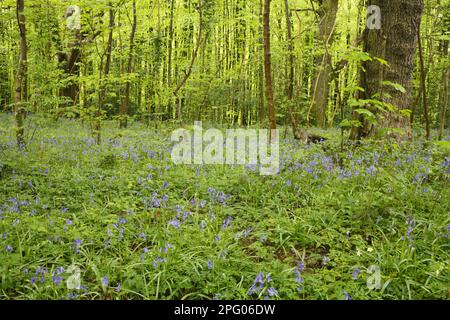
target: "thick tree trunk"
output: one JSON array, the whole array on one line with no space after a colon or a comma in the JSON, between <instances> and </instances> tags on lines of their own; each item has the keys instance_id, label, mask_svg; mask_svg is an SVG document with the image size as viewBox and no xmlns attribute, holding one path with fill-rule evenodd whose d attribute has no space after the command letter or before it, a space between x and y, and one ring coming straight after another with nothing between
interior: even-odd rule
<instances>
[{"instance_id":1,"label":"thick tree trunk","mask_svg":"<svg viewBox=\"0 0 450 320\"><path fill-rule=\"evenodd\" d=\"M25 83L25 78L27 70L27 51L25 15L24 14L24 0L17 0L16 12L19 31L20 41L20 53L18 67L15 79L15 95L14 99L15 107L16 133L16 138L18 147L21 148L24 146L24 141L23 137L24 133L24 126L23 122L25 111L24 113L23 101L26 98L24 97L26 90L24 89Z\"/></svg>"},{"instance_id":2,"label":"thick tree trunk","mask_svg":"<svg viewBox=\"0 0 450 320\"><path fill-rule=\"evenodd\" d=\"M370 53L372 57L382 58L390 64L387 67L375 60L364 62L360 78L360 85L365 91L358 94L360 99L379 99L395 106L398 112L387 112L383 114L377 126L371 125L361 118L362 126L358 128L353 128L352 138L357 139L366 137L376 132L375 128L388 128L401 129L404 133L400 135L407 138L411 137L410 118L399 114L401 110L411 109L412 105L412 80L415 63L415 54L417 46L417 31L420 26L421 16L423 9L423 0L369 0L367 5L378 5L381 10L381 29L366 29L363 35L364 51ZM406 91L404 93L391 86L383 85L383 80L402 85ZM391 132L391 136L400 138L399 133ZM370 111L376 113L375 108Z\"/></svg>"},{"instance_id":3,"label":"thick tree trunk","mask_svg":"<svg viewBox=\"0 0 450 320\"><path fill-rule=\"evenodd\" d=\"M328 104L329 86L332 70L332 65L331 56L329 52L329 47L333 44L336 19L338 8L338 0L323 0L319 9L318 8L320 18L319 25L319 37L324 46L325 53L316 60L317 72L312 83L312 91L313 95L312 100L312 111L314 118L314 124L320 127L324 127L325 123L325 114Z\"/></svg>"},{"instance_id":4,"label":"thick tree trunk","mask_svg":"<svg viewBox=\"0 0 450 320\"><path fill-rule=\"evenodd\" d=\"M62 104L62 106L66 106L71 103L75 105L77 102L79 94L79 85L75 78L79 77L81 68L80 66L81 60L81 46L82 38L81 31L78 27L74 27L73 32L73 38L70 44L70 53L68 56L66 52L61 51L57 52L59 68L61 68L64 73L65 77L71 78L67 85L60 89L59 96L62 97L67 98L68 101ZM77 13L69 7L66 12L65 17L67 19ZM60 41L58 41L60 46Z\"/></svg>"},{"instance_id":5,"label":"thick tree trunk","mask_svg":"<svg viewBox=\"0 0 450 320\"><path fill-rule=\"evenodd\" d=\"M264 36L264 67L265 71L266 91L268 114L269 120L269 124L271 131L277 129L274 97L272 82L271 54L270 33L270 4L271 0L265 0L263 20L264 22L263 32ZM271 132L270 139L274 138Z\"/></svg>"},{"instance_id":6,"label":"thick tree trunk","mask_svg":"<svg viewBox=\"0 0 450 320\"><path fill-rule=\"evenodd\" d=\"M126 128L128 123L127 119L129 112L130 89L131 83L129 78L125 85L124 94L122 99L120 109L119 111L120 115L120 128ZM130 41L129 54L127 66L127 73L129 76L132 72L133 56L134 45L134 41L137 25L136 1L133 1L132 5L133 15L133 23L131 32L130 37Z\"/></svg>"}]
</instances>

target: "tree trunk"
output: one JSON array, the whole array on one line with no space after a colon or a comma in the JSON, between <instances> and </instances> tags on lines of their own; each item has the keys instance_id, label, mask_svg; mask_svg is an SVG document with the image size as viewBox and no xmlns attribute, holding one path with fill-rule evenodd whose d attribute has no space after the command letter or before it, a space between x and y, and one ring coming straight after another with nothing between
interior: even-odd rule
<instances>
[{"instance_id":1,"label":"tree trunk","mask_svg":"<svg viewBox=\"0 0 450 320\"><path fill-rule=\"evenodd\" d=\"M317 72L312 83L313 86L312 91L313 95L312 100L312 112L314 116L314 124L320 127L325 127L325 114L328 103L329 90L329 86L332 70L332 65L331 56L328 49L332 44L334 40L334 34L336 19L338 8L338 0L323 0L321 6L318 10L320 19L319 24L319 33L320 41L323 42L325 53L315 61L318 68Z\"/></svg>"},{"instance_id":2,"label":"tree trunk","mask_svg":"<svg viewBox=\"0 0 450 320\"><path fill-rule=\"evenodd\" d=\"M264 22L263 32L264 36L264 68L265 72L266 92L268 112L269 124L271 131L277 129L274 96L272 82L271 57L270 32L270 4L271 0L265 0L263 20ZM270 139L274 138L271 132Z\"/></svg>"},{"instance_id":3,"label":"tree trunk","mask_svg":"<svg viewBox=\"0 0 450 320\"><path fill-rule=\"evenodd\" d=\"M104 68L103 74L100 75L100 87L99 94L98 109L96 113L96 123L95 128L96 140L97 144L101 144L101 119L105 102L107 91L107 82L109 74L111 62L113 36L115 21L114 12L111 1L109 4L110 9L109 12L109 33L106 51L106 60ZM102 70L99 71L102 73Z\"/></svg>"},{"instance_id":4,"label":"tree trunk","mask_svg":"<svg viewBox=\"0 0 450 320\"><path fill-rule=\"evenodd\" d=\"M395 132L390 132L390 136L397 138L411 138L410 118L399 114L401 110L411 109L412 101L411 95L412 87L412 80L415 63L415 54L417 46L417 30L420 26L421 16L423 9L423 0L369 0L367 5L378 5L381 10L381 26L380 30L366 28L363 35L364 51L370 53L372 57L384 58L389 64L389 68L375 60L362 62L363 70L360 76L360 86L366 91L358 93L360 99L370 99L374 98L394 105L397 111L384 113L377 126L371 125L361 118L362 126L353 128L351 135L353 139L360 139L376 133L376 128L391 128L403 130L402 136ZM402 85L406 91L402 92L391 86L383 86L383 80ZM377 113L374 108L372 112Z\"/></svg>"},{"instance_id":5,"label":"tree trunk","mask_svg":"<svg viewBox=\"0 0 450 320\"><path fill-rule=\"evenodd\" d=\"M259 124L262 126L264 123L265 117L265 113L264 90L264 67L263 58L259 63L258 77L259 79ZM263 0L260 0L259 7L259 29L260 36L258 40L260 47L259 52L262 58L264 57L263 46Z\"/></svg>"},{"instance_id":6,"label":"tree trunk","mask_svg":"<svg viewBox=\"0 0 450 320\"><path fill-rule=\"evenodd\" d=\"M174 29L173 25L174 15L174 1L176 0L171 0L170 14L169 31L168 52L168 58L167 79L167 84L169 89L171 88L172 84L172 69L173 49ZM172 97L169 96L168 107L168 112L167 110L169 117L172 113Z\"/></svg>"},{"instance_id":7,"label":"tree trunk","mask_svg":"<svg viewBox=\"0 0 450 320\"><path fill-rule=\"evenodd\" d=\"M127 120L129 112L129 107L131 79L127 79L127 81L125 85L124 94L119 112L120 112L120 128L127 128L128 121ZM130 76L132 72L133 57L134 41L137 25L136 1L133 1L132 5L133 15L133 23L131 32L130 37L130 41L129 54L127 66L127 74Z\"/></svg>"},{"instance_id":8,"label":"tree trunk","mask_svg":"<svg viewBox=\"0 0 450 320\"><path fill-rule=\"evenodd\" d=\"M444 66L442 72L441 82L443 87L442 88L440 98L439 100L440 104L440 115L439 132L438 137L439 135L439 140L442 140L445 127L447 120L447 111L449 103L449 88L450 68ZM445 60L449 55L449 40L444 40L442 46L442 53Z\"/></svg>"},{"instance_id":9,"label":"tree trunk","mask_svg":"<svg viewBox=\"0 0 450 320\"><path fill-rule=\"evenodd\" d=\"M24 114L23 100L25 100L24 82L27 70L27 53L26 32L26 28L24 10L24 0L17 0L16 12L19 31L20 41L20 54L19 59L18 68L15 79L15 95L14 99L15 107L16 133L16 138L18 147L20 148L24 147L24 141L23 137L24 133L24 126L23 122Z\"/></svg>"},{"instance_id":10,"label":"tree trunk","mask_svg":"<svg viewBox=\"0 0 450 320\"><path fill-rule=\"evenodd\" d=\"M426 87L426 74L423 55L422 44L420 30L420 25L418 29L417 27L417 37L419 52L420 72L421 88L423 103L424 118L426 127L426 140L430 141L430 121L429 116L428 99Z\"/></svg>"},{"instance_id":11,"label":"tree trunk","mask_svg":"<svg viewBox=\"0 0 450 320\"><path fill-rule=\"evenodd\" d=\"M68 101L63 103L62 106L67 106L71 102L74 106L77 102L79 91L79 85L74 78L79 77L81 68L80 69L81 57L81 46L82 38L81 31L78 27L74 27L73 32L73 38L70 44L70 53L68 56L66 52L61 51L57 52L59 68L61 68L64 73L64 76L72 78L65 87L61 88L59 92L59 96L62 97L67 98ZM77 13L73 9L69 7L66 11L65 17L66 19ZM59 38L58 40L58 45L61 45Z\"/></svg>"},{"instance_id":12,"label":"tree trunk","mask_svg":"<svg viewBox=\"0 0 450 320\"><path fill-rule=\"evenodd\" d=\"M181 112L182 114L181 105L182 107L181 101L178 96L178 92L182 89L191 75L194 66L200 47L201 47L203 30L203 14L201 6L200 5L198 9L199 13L199 23L198 32L197 43L194 49L188 70L186 71L184 76L173 92L174 97L178 100L178 119L181 120Z\"/></svg>"}]
</instances>

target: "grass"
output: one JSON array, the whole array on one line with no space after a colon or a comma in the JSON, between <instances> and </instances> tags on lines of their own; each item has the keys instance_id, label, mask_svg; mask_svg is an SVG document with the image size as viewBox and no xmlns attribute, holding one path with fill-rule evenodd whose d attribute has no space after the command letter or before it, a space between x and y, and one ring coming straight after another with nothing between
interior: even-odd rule
<instances>
[{"instance_id":1,"label":"grass","mask_svg":"<svg viewBox=\"0 0 450 320\"><path fill-rule=\"evenodd\" d=\"M87 127L76 121L64 120L53 122L36 118L28 118L28 128L37 128L27 149L20 151L15 147L12 117L3 115L0 121L0 299L395 299L448 299L450 287L449 274L450 178L448 154L436 145L425 145L419 141L402 145L371 141L359 147L348 146L342 155L339 150L338 133L332 130L325 133L332 139L323 145L304 146L290 140L282 141L282 170L278 176L262 176L250 166L174 165L170 158L170 133L174 128L168 125L156 130L137 124L119 134L115 123L104 123L103 145L96 146ZM377 269L380 277L379 287L373 288L370 284L377 284ZM78 288L77 271L81 282Z\"/></svg>"}]
</instances>

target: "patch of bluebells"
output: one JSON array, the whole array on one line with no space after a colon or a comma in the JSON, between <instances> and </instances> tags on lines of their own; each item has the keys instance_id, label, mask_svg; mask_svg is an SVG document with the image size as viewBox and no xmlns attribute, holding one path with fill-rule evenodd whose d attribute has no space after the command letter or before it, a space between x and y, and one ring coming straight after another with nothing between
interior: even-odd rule
<instances>
[{"instance_id":1,"label":"patch of bluebells","mask_svg":"<svg viewBox=\"0 0 450 320\"><path fill-rule=\"evenodd\" d=\"M297 290L299 294L300 293L301 293L303 289L304 279L301 275L301 272L303 272L305 268L304 265L302 261L300 261L298 267L296 267L294 268L295 280L298 284Z\"/></svg>"},{"instance_id":2,"label":"patch of bluebells","mask_svg":"<svg viewBox=\"0 0 450 320\"><path fill-rule=\"evenodd\" d=\"M409 246L412 247L414 246L414 238L412 235L413 230L414 232L415 224L415 220L411 217L409 217L407 221L408 227L406 234L406 239L408 240L410 244ZM405 240L405 237L402 237L401 240Z\"/></svg>"},{"instance_id":3,"label":"patch of bluebells","mask_svg":"<svg viewBox=\"0 0 450 320\"><path fill-rule=\"evenodd\" d=\"M210 187L209 189L208 187L208 192L213 201L216 201L214 202L224 205L222 206L227 206L227 201L233 196L229 195L228 195L223 192Z\"/></svg>"},{"instance_id":4,"label":"patch of bluebells","mask_svg":"<svg viewBox=\"0 0 450 320\"><path fill-rule=\"evenodd\" d=\"M52 279L53 283L57 286L59 286L64 277L60 276L65 272L65 269L62 267L57 267L55 271L52 272Z\"/></svg>"},{"instance_id":5,"label":"patch of bluebells","mask_svg":"<svg viewBox=\"0 0 450 320\"><path fill-rule=\"evenodd\" d=\"M265 277L263 272L260 272L255 278L253 283L247 293L250 296L254 296L252 295L256 294L260 295L266 293L265 299L270 299L268 298L276 296L278 295L277 290L273 287L268 287L265 291L265 287L270 285L270 283L272 280L270 274L267 274Z\"/></svg>"}]
</instances>

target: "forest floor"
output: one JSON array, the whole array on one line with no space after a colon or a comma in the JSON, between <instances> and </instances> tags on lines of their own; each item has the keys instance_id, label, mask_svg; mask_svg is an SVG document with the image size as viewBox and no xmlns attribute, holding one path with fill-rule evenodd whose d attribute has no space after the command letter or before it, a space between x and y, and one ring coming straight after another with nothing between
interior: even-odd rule
<instances>
[{"instance_id":1,"label":"forest floor","mask_svg":"<svg viewBox=\"0 0 450 320\"><path fill-rule=\"evenodd\" d=\"M426 147L421 141L402 145L384 142L368 142L358 147L347 147L343 154L339 153L339 135L336 130L323 133L332 138L324 144L306 146L292 140L282 140L282 169L280 175L262 176L252 166L174 165L170 157L170 128L155 129L136 124L118 134L117 123L105 122L103 130L103 142L99 147L91 137L88 126L77 121L61 120L54 122L28 118L27 139L34 135L26 150L19 151L15 145L12 116L0 116L0 299L356 299L447 299L450 291L450 239L450 163L443 150L434 145Z\"/></svg>"}]
</instances>

